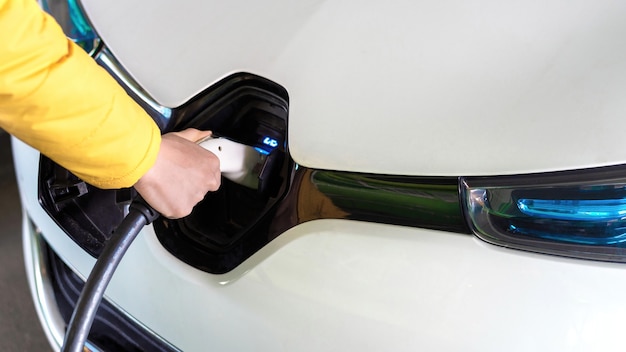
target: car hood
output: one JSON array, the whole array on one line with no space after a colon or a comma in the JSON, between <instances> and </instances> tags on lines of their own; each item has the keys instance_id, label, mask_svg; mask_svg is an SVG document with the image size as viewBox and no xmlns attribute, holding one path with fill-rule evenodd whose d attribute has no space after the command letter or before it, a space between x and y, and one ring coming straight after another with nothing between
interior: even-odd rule
<instances>
[{"instance_id":1,"label":"car hood","mask_svg":"<svg viewBox=\"0 0 626 352\"><path fill-rule=\"evenodd\" d=\"M303 165L328 169L410 175L497 175L557 170L625 163L626 149L622 145L626 99L622 98L626 79L626 2L550 1L395 1L386 3L350 1L164 1L83 0L84 9L108 47L145 90L163 105L176 107L226 75L243 71L261 75L286 87L290 97L289 147L295 160Z\"/></svg>"}]
</instances>

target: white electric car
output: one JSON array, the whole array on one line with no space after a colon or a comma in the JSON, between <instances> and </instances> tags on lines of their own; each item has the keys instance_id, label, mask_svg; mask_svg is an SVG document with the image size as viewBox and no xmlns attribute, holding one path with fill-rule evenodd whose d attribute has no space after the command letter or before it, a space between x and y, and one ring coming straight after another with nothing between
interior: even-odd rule
<instances>
[{"instance_id":1,"label":"white electric car","mask_svg":"<svg viewBox=\"0 0 626 352\"><path fill-rule=\"evenodd\" d=\"M161 219L145 228L125 256L110 285L88 340L90 350L102 351L624 351L623 326L626 311L626 105L626 3L617 1L318 1L138 1L42 1L42 5L62 23L67 34L81 44L151 114L164 132L190 127L210 129L227 138L257 148L265 162L253 171L254 186L224 180L221 190L208 195L189 217L176 221ZM14 140L16 168L24 212L24 251L35 306L53 349L59 347L76 298L106 239L125 214L133 190L96 190L19 141Z\"/></svg>"}]
</instances>

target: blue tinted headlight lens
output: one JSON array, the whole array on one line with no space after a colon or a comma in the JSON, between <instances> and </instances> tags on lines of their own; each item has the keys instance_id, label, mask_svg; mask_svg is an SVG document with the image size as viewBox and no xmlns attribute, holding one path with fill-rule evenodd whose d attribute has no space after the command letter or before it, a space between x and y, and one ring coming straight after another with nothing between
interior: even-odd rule
<instances>
[{"instance_id":1,"label":"blue tinted headlight lens","mask_svg":"<svg viewBox=\"0 0 626 352\"><path fill-rule=\"evenodd\" d=\"M83 12L77 0L40 0L41 7L53 17L61 26L66 36L76 43L88 53L93 54L97 48L99 43L99 39Z\"/></svg>"},{"instance_id":2,"label":"blue tinted headlight lens","mask_svg":"<svg viewBox=\"0 0 626 352\"><path fill-rule=\"evenodd\" d=\"M615 166L595 169L555 173L498 177L468 177L462 179L464 201L470 225L479 238L491 243L507 247L580 258L626 262L626 166Z\"/></svg>"},{"instance_id":3,"label":"blue tinted headlight lens","mask_svg":"<svg viewBox=\"0 0 626 352\"><path fill-rule=\"evenodd\" d=\"M540 199L523 198L516 201L518 209L523 213L531 217L538 218L556 219L576 221L603 221L618 219L626 215L626 198L612 199ZM606 196L613 196L612 192L608 191ZM587 194L581 194L581 198L589 196Z\"/></svg>"}]
</instances>

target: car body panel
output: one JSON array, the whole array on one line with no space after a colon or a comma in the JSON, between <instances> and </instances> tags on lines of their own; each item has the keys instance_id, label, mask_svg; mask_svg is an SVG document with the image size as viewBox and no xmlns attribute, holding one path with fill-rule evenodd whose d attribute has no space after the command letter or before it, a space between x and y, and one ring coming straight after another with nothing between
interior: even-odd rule
<instances>
[{"instance_id":1,"label":"car body panel","mask_svg":"<svg viewBox=\"0 0 626 352\"><path fill-rule=\"evenodd\" d=\"M461 176L530 173L626 163L626 152L621 146L621 133L626 106L621 89L626 82L625 3L613 1L467 1L455 0L431 2L399 1L388 3L337 1L284 1L246 2L190 1L84 1L86 12L111 51L148 93L165 106L177 106L228 74L244 71L260 75L283 85L290 94L289 147L296 162L315 168L390 174L436 176Z\"/></svg>"},{"instance_id":2,"label":"car body panel","mask_svg":"<svg viewBox=\"0 0 626 352\"><path fill-rule=\"evenodd\" d=\"M621 323L626 307L620 303L626 292L624 265L562 258L510 250L486 244L472 236L431 230L340 220L318 220L299 225L280 236L234 270L224 275L213 275L196 270L173 257L159 243L151 227L145 229L123 259L106 293L107 299L183 351L225 350L310 351L380 350L497 351L559 350L580 351L622 351ZM39 153L15 140L14 149L19 187L26 210L54 251L80 275L86 277L95 261L63 233L37 203L35 168Z\"/></svg>"},{"instance_id":3,"label":"car body panel","mask_svg":"<svg viewBox=\"0 0 626 352\"><path fill-rule=\"evenodd\" d=\"M270 1L260 2L83 0L84 9L110 51L144 90L163 106L176 107L223 78L237 72L250 72L279 83L289 92L289 149L297 163L313 168L414 176L466 176L514 174L564 170L626 163L626 151L621 144L626 100L621 97L626 78L625 3L614 1L458 1L373 3L342 1ZM622 351L621 324L626 308L620 301L626 294L625 265L528 253L486 244L472 235L343 220L316 220L299 225L282 234L229 273L212 276L180 261L164 249L148 226L129 249L107 291L107 300L183 351L228 350L315 351L378 350L497 351L559 350L578 351ZM37 183L38 153L15 139L14 148L17 177L25 213L38 228L52 249L80 276L86 278L95 261L65 234L38 204ZM36 275L28 274L33 288Z\"/></svg>"}]
</instances>

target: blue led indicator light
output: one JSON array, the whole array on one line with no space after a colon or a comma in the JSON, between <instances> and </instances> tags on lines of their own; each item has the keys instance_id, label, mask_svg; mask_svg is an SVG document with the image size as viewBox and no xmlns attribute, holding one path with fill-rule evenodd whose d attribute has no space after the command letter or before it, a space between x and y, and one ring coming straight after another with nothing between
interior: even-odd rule
<instances>
[{"instance_id":1,"label":"blue led indicator light","mask_svg":"<svg viewBox=\"0 0 626 352\"><path fill-rule=\"evenodd\" d=\"M276 148L278 146L278 142L277 140L267 136L263 139L263 144L272 148Z\"/></svg>"},{"instance_id":2,"label":"blue led indicator light","mask_svg":"<svg viewBox=\"0 0 626 352\"><path fill-rule=\"evenodd\" d=\"M261 154L265 155L269 155L270 153L270 152L266 150L259 147L255 147L256 152L257 151Z\"/></svg>"}]
</instances>

